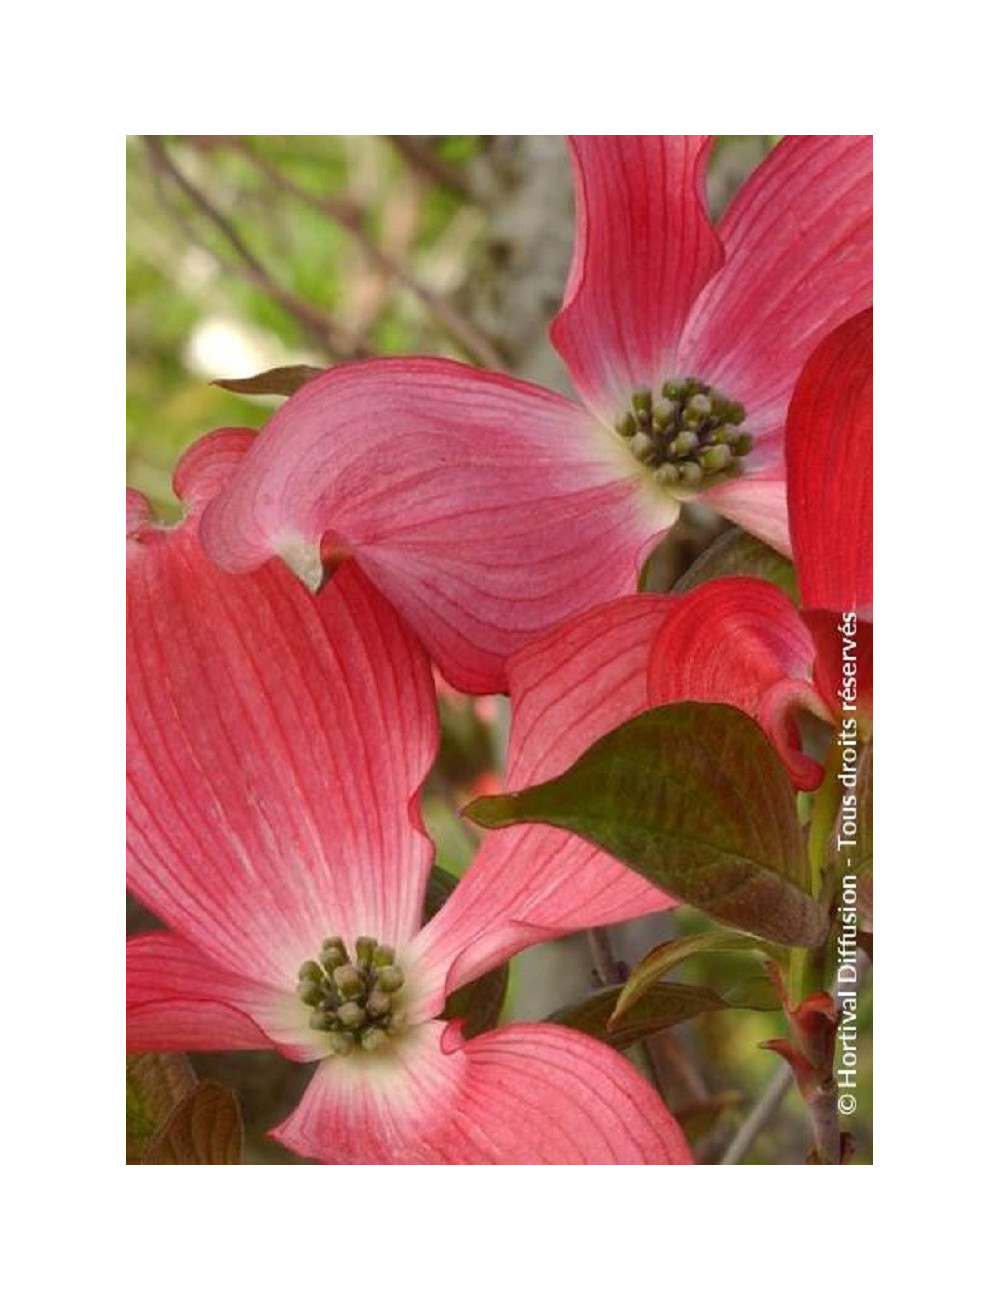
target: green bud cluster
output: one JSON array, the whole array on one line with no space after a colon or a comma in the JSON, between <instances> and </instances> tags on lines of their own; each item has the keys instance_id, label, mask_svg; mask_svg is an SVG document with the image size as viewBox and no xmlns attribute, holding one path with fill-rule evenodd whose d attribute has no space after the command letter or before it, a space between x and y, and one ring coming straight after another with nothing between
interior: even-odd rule
<instances>
[{"instance_id":1,"label":"green bud cluster","mask_svg":"<svg viewBox=\"0 0 1000 1300\"><path fill-rule=\"evenodd\" d=\"M753 450L754 437L739 427L746 418L746 409L695 377L665 382L657 400L649 389L638 390L631 398L631 408L616 423L616 429L635 457L652 471L654 479L664 487L699 488L739 471L740 461Z\"/></svg>"},{"instance_id":2,"label":"green bud cluster","mask_svg":"<svg viewBox=\"0 0 1000 1300\"><path fill-rule=\"evenodd\" d=\"M405 1026L405 1017L395 996L405 984L403 972L396 964L395 950L365 935L355 940L353 961L342 938L335 936L324 940L318 959L306 961L299 969L297 991L299 999L311 1008L310 1023L312 1028L330 1034L331 1051L337 1055L346 1055L358 1048L367 1051L376 1051Z\"/></svg>"}]
</instances>

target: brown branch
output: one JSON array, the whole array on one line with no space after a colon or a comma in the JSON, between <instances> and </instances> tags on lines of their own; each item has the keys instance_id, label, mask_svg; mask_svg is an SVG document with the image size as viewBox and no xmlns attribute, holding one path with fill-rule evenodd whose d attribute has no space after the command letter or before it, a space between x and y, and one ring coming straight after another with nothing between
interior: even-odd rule
<instances>
[{"instance_id":1,"label":"brown branch","mask_svg":"<svg viewBox=\"0 0 1000 1300\"><path fill-rule=\"evenodd\" d=\"M411 136L390 136L386 137L412 169L470 203L478 203L478 198L465 175L418 138Z\"/></svg>"},{"instance_id":2,"label":"brown branch","mask_svg":"<svg viewBox=\"0 0 1000 1300\"><path fill-rule=\"evenodd\" d=\"M364 229L363 214L356 204L331 196L320 196L300 185L269 160L255 152L245 141L231 136L229 144L272 182L308 206L332 219L355 240L372 265L383 274L408 289L476 364L493 369L503 369L503 358L490 340L447 299L426 288L373 241Z\"/></svg>"},{"instance_id":3,"label":"brown branch","mask_svg":"<svg viewBox=\"0 0 1000 1300\"><path fill-rule=\"evenodd\" d=\"M817 1090L805 1101L813 1130L815 1141L815 1154L813 1158L819 1163L837 1165L842 1163L843 1150L839 1115L837 1107L837 1090L836 1085L831 1078L829 1087Z\"/></svg>"},{"instance_id":4,"label":"brown branch","mask_svg":"<svg viewBox=\"0 0 1000 1300\"><path fill-rule=\"evenodd\" d=\"M586 930L586 937L596 980L596 987L600 988L619 983L622 978L617 962L614 957L607 931L602 926Z\"/></svg>"},{"instance_id":5,"label":"brown branch","mask_svg":"<svg viewBox=\"0 0 1000 1300\"><path fill-rule=\"evenodd\" d=\"M325 314L288 290L275 279L246 244L232 224L178 167L159 137L146 135L143 139L156 172L167 177L215 227L224 238L235 255L233 268L252 284L277 302L297 320L322 350L333 359L342 360L359 354L359 350L341 339L334 343L335 328ZM197 242L225 265L214 248L199 238ZM182 222L180 227L189 238L193 233L188 225Z\"/></svg>"}]
</instances>

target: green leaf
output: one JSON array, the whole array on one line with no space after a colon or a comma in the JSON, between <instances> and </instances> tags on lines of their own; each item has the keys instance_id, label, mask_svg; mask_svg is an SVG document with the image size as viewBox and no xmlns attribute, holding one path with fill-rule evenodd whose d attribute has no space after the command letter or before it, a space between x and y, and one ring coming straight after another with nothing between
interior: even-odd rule
<instances>
[{"instance_id":1,"label":"green leaf","mask_svg":"<svg viewBox=\"0 0 1000 1300\"><path fill-rule=\"evenodd\" d=\"M740 980L724 992L722 996L731 1006L758 1011L774 1011L782 1006L778 991L770 978L764 974L756 974Z\"/></svg>"},{"instance_id":2,"label":"green leaf","mask_svg":"<svg viewBox=\"0 0 1000 1300\"><path fill-rule=\"evenodd\" d=\"M242 1159L243 1129L241 1113L235 1093L215 1082L205 1081L200 1083L177 1105L166 1123L149 1144L143 1160L144 1164L240 1164Z\"/></svg>"},{"instance_id":3,"label":"green leaf","mask_svg":"<svg viewBox=\"0 0 1000 1300\"><path fill-rule=\"evenodd\" d=\"M753 937L726 931L711 931L688 936L665 943L653 949L635 966L623 987L612 1018L617 1021L639 1000L650 987L658 983L672 970L690 957L703 953L762 950L761 941Z\"/></svg>"},{"instance_id":4,"label":"green leaf","mask_svg":"<svg viewBox=\"0 0 1000 1300\"><path fill-rule=\"evenodd\" d=\"M706 549L674 585L671 594L682 594L707 581L726 576L745 576L761 578L778 586L798 605L799 597L796 577L792 563L778 552L739 528L731 528Z\"/></svg>"},{"instance_id":5,"label":"green leaf","mask_svg":"<svg viewBox=\"0 0 1000 1300\"><path fill-rule=\"evenodd\" d=\"M290 365L271 369L254 376L241 379L220 379L212 381L214 386L237 394L273 396L271 395L290 396L310 380L323 372L322 368L306 365Z\"/></svg>"},{"instance_id":6,"label":"green leaf","mask_svg":"<svg viewBox=\"0 0 1000 1300\"><path fill-rule=\"evenodd\" d=\"M444 1018L462 1020L464 1037L468 1039L495 1027L502 1011L508 984L508 964L504 963L454 992L448 998L442 1014ZM458 879L439 866L434 866L428 880L425 896L424 924L440 910L458 883Z\"/></svg>"},{"instance_id":7,"label":"green leaf","mask_svg":"<svg viewBox=\"0 0 1000 1300\"><path fill-rule=\"evenodd\" d=\"M613 1023L611 1019L624 986L620 985L609 986L572 1005L560 1009L547 1018L549 1022L563 1025L599 1039L613 1047L623 1050L644 1038L705 1013L729 1009L737 1005L707 987L666 982L648 988L641 999Z\"/></svg>"},{"instance_id":8,"label":"green leaf","mask_svg":"<svg viewBox=\"0 0 1000 1300\"><path fill-rule=\"evenodd\" d=\"M727 705L682 703L661 706L630 720L595 743L563 776L516 793L480 798L465 810L467 817L490 829L537 821L572 831L603 848L670 894L730 926L779 943L812 947L823 939L827 918L807 891L808 865L797 817L795 795L782 762L761 729L750 717Z\"/></svg>"},{"instance_id":9,"label":"green leaf","mask_svg":"<svg viewBox=\"0 0 1000 1300\"><path fill-rule=\"evenodd\" d=\"M453 892L459 882L457 877L436 863L432 868L426 886L423 913L423 924L427 924L438 912Z\"/></svg>"},{"instance_id":10,"label":"green leaf","mask_svg":"<svg viewBox=\"0 0 1000 1300\"><path fill-rule=\"evenodd\" d=\"M197 1085L197 1077L187 1057L179 1054L148 1053L126 1056L126 1163L140 1163L149 1142L164 1125L175 1108Z\"/></svg>"}]
</instances>

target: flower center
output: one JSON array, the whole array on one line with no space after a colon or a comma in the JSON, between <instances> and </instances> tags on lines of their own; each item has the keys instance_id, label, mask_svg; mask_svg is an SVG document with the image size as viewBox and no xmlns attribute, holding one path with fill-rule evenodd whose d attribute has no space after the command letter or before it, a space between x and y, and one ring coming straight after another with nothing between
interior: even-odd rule
<instances>
[{"instance_id":1,"label":"flower center","mask_svg":"<svg viewBox=\"0 0 1000 1300\"><path fill-rule=\"evenodd\" d=\"M746 416L745 407L696 378L667 381L662 387L660 399L654 400L649 388L633 393L630 409L616 423L616 429L638 461L651 470L654 480L665 488L678 487L697 489L738 473L741 460L753 450L754 436L740 428Z\"/></svg>"},{"instance_id":2,"label":"flower center","mask_svg":"<svg viewBox=\"0 0 1000 1300\"><path fill-rule=\"evenodd\" d=\"M358 1047L366 1051L377 1051L405 1026L405 1017L396 996L405 983L403 972L395 963L395 950L365 935L355 940L355 957L352 962L342 938L336 936L324 940L318 959L305 962L299 969L297 993L301 1001L312 1008L310 1023L312 1028L329 1034L331 1051L337 1055L347 1055Z\"/></svg>"}]
</instances>

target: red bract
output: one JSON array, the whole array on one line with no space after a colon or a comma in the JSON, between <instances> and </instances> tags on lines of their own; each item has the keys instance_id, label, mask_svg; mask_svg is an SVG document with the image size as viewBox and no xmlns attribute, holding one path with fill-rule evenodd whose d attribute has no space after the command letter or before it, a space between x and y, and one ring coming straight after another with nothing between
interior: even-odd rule
<instances>
[{"instance_id":1,"label":"red bract","mask_svg":"<svg viewBox=\"0 0 1000 1300\"><path fill-rule=\"evenodd\" d=\"M658 535L675 521L682 501L695 495L764 539L788 551L782 435L793 382L810 351L831 328L868 304L871 290L871 140L866 136L785 139L750 177L716 229L709 220L702 191L710 140L706 137L580 137L571 141L577 192L577 240L566 298L551 334L579 389L582 405L544 389L447 361L407 358L337 367L307 384L271 419L230 484L204 516L203 539L210 556L231 571L249 571L278 554L316 588L335 559L348 554L406 617L453 685L476 693L506 688L505 659L537 635L597 603L635 589L638 568Z\"/></svg>"},{"instance_id":2,"label":"red bract","mask_svg":"<svg viewBox=\"0 0 1000 1300\"><path fill-rule=\"evenodd\" d=\"M301 1154L337 1163L687 1163L691 1158L680 1130L650 1086L612 1049L565 1028L546 1024L513 1025L464 1041L457 1025L438 1020L448 988L461 986L478 967L588 917L572 879L546 876L543 899L535 860L503 861L505 898L490 893L488 864L460 883L431 926L421 930L421 910L433 851L419 817L419 790L437 749L436 711L429 661L401 619L353 562L342 566L326 591L314 599L276 562L240 578L223 574L206 560L196 537L200 512L246 453L247 435L225 431L198 443L179 465L175 483L188 515L176 529L151 524L144 498L130 493L128 505L128 829L130 886L171 928L132 939L128 947L128 1036L130 1051L274 1048L295 1059L320 1061L299 1108L275 1131L278 1139ZM614 864L593 916L622 914L647 887Z\"/></svg>"}]
</instances>

